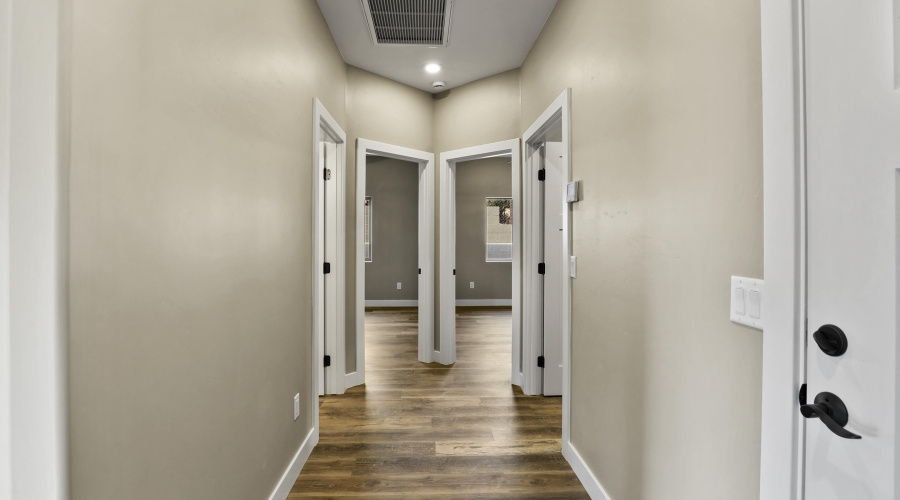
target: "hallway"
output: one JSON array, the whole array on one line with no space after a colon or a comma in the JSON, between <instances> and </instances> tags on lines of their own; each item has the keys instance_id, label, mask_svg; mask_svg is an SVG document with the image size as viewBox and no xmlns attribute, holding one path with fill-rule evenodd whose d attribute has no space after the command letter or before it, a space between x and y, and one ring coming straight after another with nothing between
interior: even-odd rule
<instances>
[{"instance_id":1,"label":"hallway","mask_svg":"<svg viewBox=\"0 0 900 500\"><path fill-rule=\"evenodd\" d=\"M320 439L295 483L289 498L357 498L522 499L526 498L561 499L589 498L560 452L561 398L528 397L509 384L510 332L511 311L506 308L457 308L457 362L450 366L417 362L416 309L375 309L366 311L367 385L349 389L346 394L320 398Z\"/></svg>"}]
</instances>

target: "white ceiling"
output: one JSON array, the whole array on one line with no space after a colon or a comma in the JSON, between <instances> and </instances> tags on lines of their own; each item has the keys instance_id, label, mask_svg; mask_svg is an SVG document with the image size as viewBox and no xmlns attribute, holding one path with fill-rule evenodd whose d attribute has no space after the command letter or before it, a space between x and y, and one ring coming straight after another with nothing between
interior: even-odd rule
<instances>
[{"instance_id":1,"label":"white ceiling","mask_svg":"<svg viewBox=\"0 0 900 500\"><path fill-rule=\"evenodd\" d=\"M453 0L449 43L447 47L377 45L372 41L361 0L317 0L321 10L346 63L422 90L436 93L521 66L557 0ZM426 73L423 66L431 61L443 65L443 71L434 75ZM434 89L432 85L437 79L446 83L445 89Z\"/></svg>"}]
</instances>

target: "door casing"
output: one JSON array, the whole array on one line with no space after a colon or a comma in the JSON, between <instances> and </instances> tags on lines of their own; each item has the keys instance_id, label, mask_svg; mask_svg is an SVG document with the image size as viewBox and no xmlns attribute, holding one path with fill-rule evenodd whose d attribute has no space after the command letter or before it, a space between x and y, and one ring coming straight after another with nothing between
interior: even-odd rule
<instances>
[{"instance_id":1,"label":"door casing","mask_svg":"<svg viewBox=\"0 0 900 500\"><path fill-rule=\"evenodd\" d=\"M345 392L344 381L345 279L346 274L345 261L346 218L345 209L346 134L318 99L314 99L313 146L313 201L314 213L313 284L313 328L314 377L314 394L313 407L318 411L317 394L337 394ZM330 262L335 290L333 301L325 301L324 249L326 242L325 221L325 210L335 214L336 227L333 236L327 244L334 247L334 262ZM336 144L336 155L331 180L324 181L320 143L326 136ZM336 183L336 195L333 199L324 197L326 182ZM331 356L330 374L338 374L321 380L326 370L323 361L326 354ZM336 318L332 325L325 323L325 316ZM315 422L319 421L316 413Z\"/></svg>"},{"instance_id":2,"label":"door casing","mask_svg":"<svg viewBox=\"0 0 900 500\"><path fill-rule=\"evenodd\" d=\"M571 181L571 89L566 88L545 110L524 133L522 138L523 158L522 176L523 210L522 224L523 230L523 283L522 304L537 304L541 291L537 271L540 258L534 249L541 245L541 225L530 208L540 201L533 198L534 186L537 181L537 170L541 167L533 161L534 153L544 141L544 136L550 127L561 123L563 160L560 166L564 184ZM581 460L570 441L571 401L571 279L566 279L562 290L561 305L563 356L563 386L562 397L563 415L562 428L563 454L571 464ZM541 311L534 311L532 306L530 313L523 313L523 392L527 394L540 394L543 375L537 365L537 357L543 350ZM572 220L570 207L566 207L562 235L562 261L558 265L565 270L568 277L569 258L572 254Z\"/></svg>"},{"instance_id":3,"label":"door casing","mask_svg":"<svg viewBox=\"0 0 900 500\"><path fill-rule=\"evenodd\" d=\"M455 276L452 272L455 268L456 243L455 168L458 163L509 153L511 157L512 181L513 230L512 295L512 348L511 383L522 387L523 376L518 355L521 344L521 231L520 217L522 212L520 190L520 148L518 139L503 141L440 153L440 175L441 181L440 220L441 234L440 295L441 299L440 316L440 348L435 353L435 361L445 364L451 364L456 361L455 322L456 296Z\"/></svg>"},{"instance_id":4,"label":"door casing","mask_svg":"<svg viewBox=\"0 0 900 500\"><path fill-rule=\"evenodd\" d=\"M367 153L401 160L417 164L421 172L419 183L418 210L418 257L422 272L418 289L418 359L423 362L437 361L434 349L434 198L434 154L395 145L359 138L356 147L356 349L357 371L346 375L346 387L363 384L365 380L365 281L364 236L364 206L366 193Z\"/></svg>"}]
</instances>

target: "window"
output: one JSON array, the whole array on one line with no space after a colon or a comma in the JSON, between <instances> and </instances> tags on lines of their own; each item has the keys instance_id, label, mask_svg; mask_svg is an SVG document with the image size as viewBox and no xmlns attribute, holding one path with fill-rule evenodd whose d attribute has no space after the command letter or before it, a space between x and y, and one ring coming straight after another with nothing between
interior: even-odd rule
<instances>
[{"instance_id":1,"label":"window","mask_svg":"<svg viewBox=\"0 0 900 500\"><path fill-rule=\"evenodd\" d=\"M512 199L508 197L487 197L486 202L486 239L486 262L512 262Z\"/></svg>"},{"instance_id":2,"label":"window","mask_svg":"<svg viewBox=\"0 0 900 500\"><path fill-rule=\"evenodd\" d=\"M372 222L372 197L366 196L364 203L364 244L365 262L372 262L372 233L373 229Z\"/></svg>"}]
</instances>

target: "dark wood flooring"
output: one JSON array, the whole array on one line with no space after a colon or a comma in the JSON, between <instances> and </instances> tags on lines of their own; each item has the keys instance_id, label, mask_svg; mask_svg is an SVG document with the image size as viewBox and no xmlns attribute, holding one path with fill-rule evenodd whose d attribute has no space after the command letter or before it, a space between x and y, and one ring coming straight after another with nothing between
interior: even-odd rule
<instances>
[{"instance_id":1,"label":"dark wood flooring","mask_svg":"<svg viewBox=\"0 0 900 500\"><path fill-rule=\"evenodd\" d=\"M366 311L367 385L349 389L345 395L320 397L320 439L294 485L289 498L343 499L352 498L473 500L478 499L587 499L587 494L561 454L561 399L524 395L509 383L511 314L509 308L457 308L457 362L452 366L420 363L417 359L417 317L415 309L375 309Z\"/></svg>"}]
</instances>

